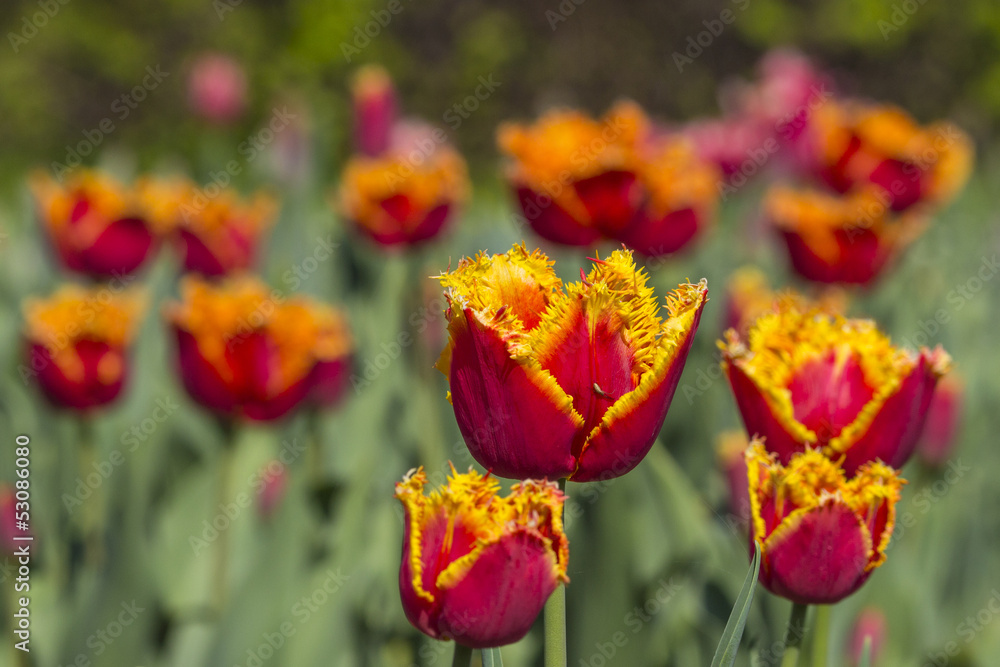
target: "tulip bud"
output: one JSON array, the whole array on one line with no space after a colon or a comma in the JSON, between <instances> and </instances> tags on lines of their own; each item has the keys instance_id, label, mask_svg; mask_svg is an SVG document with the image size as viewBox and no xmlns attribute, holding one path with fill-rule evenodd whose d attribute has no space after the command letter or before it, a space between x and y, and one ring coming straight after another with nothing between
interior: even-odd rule
<instances>
[{"instance_id":1,"label":"tulip bud","mask_svg":"<svg viewBox=\"0 0 1000 667\"><path fill-rule=\"evenodd\" d=\"M188 80L188 98L191 108L199 115L209 121L222 124L234 121L243 113L247 100L247 78L243 68L234 58L221 54L207 53L198 57L191 69Z\"/></svg>"},{"instance_id":2,"label":"tulip bud","mask_svg":"<svg viewBox=\"0 0 1000 667\"><path fill-rule=\"evenodd\" d=\"M360 69L354 77L351 89L353 101L355 147L357 152L370 157L378 157L389 150L392 133L396 123L397 109L396 94L391 77L383 67L370 65Z\"/></svg>"},{"instance_id":3,"label":"tulip bud","mask_svg":"<svg viewBox=\"0 0 1000 667\"><path fill-rule=\"evenodd\" d=\"M800 604L832 604L855 592L885 560L894 525L901 485L905 483L892 468L877 462L865 463L850 480L838 465L815 449L794 455L787 465L781 465L774 454L769 454L759 440L752 443L746 454L751 512L751 544L758 542L761 550L760 582L773 593Z\"/></svg>"},{"instance_id":4,"label":"tulip bud","mask_svg":"<svg viewBox=\"0 0 1000 667\"><path fill-rule=\"evenodd\" d=\"M866 639L870 638L871 642L870 657L870 664L877 664L877 658L883 647L887 634L887 623L884 613L876 607L868 607L863 609L856 619L849 638L848 655L851 665L859 665Z\"/></svg>"},{"instance_id":5,"label":"tulip bud","mask_svg":"<svg viewBox=\"0 0 1000 667\"><path fill-rule=\"evenodd\" d=\"M435 639L451 639L473 648L493 647L516 642L526 634L549 597L561 583L567 583L568 542L561 526L565 497L554 483L528 480L515 485L507 497L497 496L500 486L495 479L472 470L461 475L453 470L446 486L425 496L426 476L422 469L409 473L396 487L396 496L405 508L405 532L399 581L402 604L407 617L416 628Z\"/></svg>"},{"instance_id":6,"label":"tulip bud","mask_svg":"<svg viewBox=\"0 0 1000 667\"><path fill-rule=\"evenodd\" d=\"M270 519L285 495L287 489L288 479L287 467L278 461L270 461L259 473L261 486L257 498L257 509L260 516L264 519Z\"/></svg>"}]
</instances>

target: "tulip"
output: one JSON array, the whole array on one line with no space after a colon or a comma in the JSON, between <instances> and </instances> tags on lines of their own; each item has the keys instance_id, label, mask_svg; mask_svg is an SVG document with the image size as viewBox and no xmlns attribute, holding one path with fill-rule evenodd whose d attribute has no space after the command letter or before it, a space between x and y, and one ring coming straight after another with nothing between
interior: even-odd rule
<instances>
[{"instance_id":1,"label":"tulip","mask_svg":"<svg viewBox=\"0 0 1000 667\"><path fill-rule=\"evenodd\" d=\"M662 319L645 271L636 268L630 251L616 251L606 260L596 260L592 271L580 281L563 286L546 255L516 245L506 254L463 259L456 270L439 277L448 298L449 342L437 364L450 383L450 397L461 432L475 460L499 476L519 479L567 477L578 482L624 475L641 461L656 438L675 390L707 297L707 283L681 285L667 297L667 317Z\"/></svg>"},{"instance_id":2,"label":"tulip","mask_svg":"<svg viewBox=\"0 0 1000 667\"><path fill-rule=\"evenodd\" d=\"M849 475L865 463L877 459L894 468L900 468L912 455L937 383L950 367L950 357L939 347L932 351L922 348L919 353L893 347L890 340L871 321L847 319L814 310L799 310L794 304L781 304L777 310L758 319L745 337L730 329L722 347L724 370L727 375L748 433L763 437L768 450L777 454L782 463L787 464L796 453L816 448L840 462Z\"/></svg>"},{"instance_id":3,"label":"tulip","mask_svg":"<svg viewBox=\"0 0 1000 667\"><path fill-rule=\"evenodd\" d=\"M243 276L214 285L190 277L182 283L182 301L169 306L166 313L177 341L180 376L187 391L199 403L220 415L264 421L282 417L306 399L317 385L317 367L320 363L337 361L348 346L331 339L328 322L338 317L331 308L300 296L287 298L253 278Z\"/></svg>"},{"instance_id":4,"label":"tulip","mask_svg":"<svg viewBox=\"0 0 1000 667\"><path fill-rule=\"evenodd\" d=\"M377 157L389 151L392 131L397 119L397 110L396 95L392 80L384 68L374 65L370 65L360 69L355 76L352 85L355 145L357 152L370 157Z\"/></svg>"},{"instance_id":5,"label":"tulip","mask_svg":"<svg viewBox=\"0 0 1000 667\"><path fill-rule=\"evenodd\" d=\"M737 178L751 176L761 170L770 156L766 146L776 145L774 129L756 118L740 117L699 120L687 124L681 131L692 142L701 158L715 165L733 183L741 182Z\"/></svg>"},{"instance_id":6,"label":"tulip","mask_svg":"<svg viewBox=\"0 0 1000 667\"><path fill-rule=\"evenodd\" d=\"M276 205L271 197L259 193L250 201L242 201L234 190L213 185L201 189L188 180L156 181L147 179L140 182L139 187L149 201L159 202L161 215L171 221L174 240L181 254L183 270L209 277L216 277L253 268L263 236L274 221Z\"/></svg>"},{"instance_id":7,"label":"tulip","mask_svg":"<svg viewBox=\"0 0 1000 667\"><path fill-rule=\"evenodd\" d=\"M498 130L498 145L511 159L506 175L529 225L541 236L556 243L575 246L588 246L602 238L620 240L646 256L660 256L679 251L707 226L713 217L719 176L716 168L698 156L693 144L683 138L658 134L641 109L632 102L621 102L598 121L574 111L552 111L530 126L505 124Z\"/></svg>"},{"instance_id":8,"label":"tulip","mask_svg":"<svg viewBox=\"0 0 1000 667\"><path fill-rule=\"evenodd\" d=\"M243 67L234 59L226 55L209 53L198 57L190 72L188 80L188 97L191 108L199 115L212 122L224 124L238 119L245 109L247 94L247 78Z\"/></svg>"},{"instance_id":9,"label":"tulip","mask_svg":"<svg viewBox=\"0 0 1000 667\"><path fill-rule=\"evenodd\" d=\"M960 425L963 400L963 384L960 378L952 372L941 380L937 387L929 407L925 424L917 449L919 458L927 465L933 467L941 467L947 462L956 443L956 435Z\"/></svg>"},{"instance_id":10,"label":"tulip","mask_svg":"<svg viewBox=\"0 0 1000 667\"><path fill-rule=\"evenodd\" d=\"M832 314L841 314L847 309L848 297L843 290L833 287L825 289L813 301L793 290L772 291L764 273L754 266L745 266L734 272L727 283L724 322L724 329L734 329L741 333L745 333L757 318L771 311L780 303L794 304L799 308L817 308Z\"/></svg>"},{"instance_id":11,"label":"tulip","mask_svg":"<svg viewBox=\"0 0 1000 667\"><path fill-rule=\"evenodd\" d=\"M484 648L513 643L525 636L544 604L560 583L567 583L568 543L562 524L564 496L553 482L527 480L515 485L507 497L497 496L500 486L496 480L472 470L461 475L453 470L446 486L425 496L426 476L422 469L410 473L397 485L395 494L405 508L405 533L399 579L402 606L410 622L422 632L436 639L451 639L471 648Z\"/></svg>"},{"instance_id":12,"label":"tulip","mask_svg":"<svg viewBox=\"0 0 1000 667\"><path fill-rule=\"evenodd\" d=\"M870 657L870 664L877 664L877 660L887 637L887 623L884 613L876 607L867 607L861 611L856 620L849 636L848 655L851 665L859 665L864 648L865 640L870 638L871 642Z\"/></svg>"},{"instance_id":13,"label":"tulip","mask_svg":"<svg viewBox=\"0 0 1000 667\"><path fill-rule=\"evenodd\" d=\"M468 197L470 187L465 162L458 152L428 136L421 149L407 153L392 153L376 158L357 156L351 158L345 168L340 193L340 205L344 215L353 223L356 229L382 246L409 246L427 242L438 235Z\"/></svg>"},{"instance_id":14,"label":"tulip","mask_svg":"<svg viewBox=\"0 0 1000 667\"><path fill-rule=\"evenodd\" d=\"M821 178L837 191L842 192L870 183L882 189L893 211L902 211L922 203L937 205L947 202L962 188L970 175L973 159L973 148L969 137L953 124L942 122L923 128L902 110L889 106L878 106L856 102L835 103L830 101L814 113L814 138L817 148L817 170Z\"/></svg>"},{"instance_id":15,"label":"tulip","mask_svg":"<svg viewBox=\"0 0 1000 667\"><path fill-rule=\"evenodd\" d=\"M44 395L55 406L81 411L88 411L111 402L119 395L127 379L129 367L128 350L144 308L144 297L137 292L116 292L109 288L86 288L67 284L47 299L28 299L24 305L28 364L22 377L35 376Z\"/></svg>"},{"instance_id":16,"label":"tulip","mask_svg":"<svg viewBox=\"0 0 1000 667\"><path fill-rule=\"evenodd\" d=\"M875 190L870 188L841 196L815 191L797 191L784 186L776 186L767 193L764 205L765 215L781 235L787 247L792 268L805 279L821 283L870 284L902 250L924 230L923 220L914 214L893 215L885 199Z\"/></svg>"},{"instance_id":17,"label":"tulip","mask_svg":"<svg viewBox=\"0 0 1000 667\"><path fill-rule=\"evenodd\" d=\"M156 220L149 216L146 204L141 198L108 175L93 170L79 169L62 185L43 172L38 172L31 178L31 187L40 221L60 261L69 270L100 279L118 277L136 271L150 255L155 245Z\"/></svg>"},{"instance_id":18,"label":"tulip","mask_svg":"<svg viewBox=\"0 0 1000 667\"><path fill-rule=\"evenodd\" d=\"M751 543L759 542L761 552L760 583L773 593L799 604L829 604L837 602L856 591L885 560L894 525L902 480L892 468L877 462L865 463L849 480L842 468L815 449L795 455L785 466L758 441L751 444L746 453L751 511Z\"/></svg>"},{"instance_id":19,"label":"tulip","mask_svg":"<svg viewBox=\"0 0 1000 667\"><path fill-rule=\"evenodd\" d=\"M352 362L353 342L349 324L345 315L339 311L326 309L319 312L318 333L316 348L319 358L312 372L309 402L318 407L325 408L332 407L343 399L348 385Z\"/></svg>"}]
</instances>

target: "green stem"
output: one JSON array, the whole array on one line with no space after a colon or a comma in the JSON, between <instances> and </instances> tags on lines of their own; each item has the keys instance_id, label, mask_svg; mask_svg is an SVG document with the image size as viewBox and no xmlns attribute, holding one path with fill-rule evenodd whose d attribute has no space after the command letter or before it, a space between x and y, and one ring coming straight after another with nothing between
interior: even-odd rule
<instances>
[{"instance_id":1,"label":"green stem","mask_svg":"<svg viewBox=\"0 0 1000 667\"><path fill-rule=\"evenodd\" d=\"M826 667L828 653L830 618L832 609L831 605L816 605L816 612L813 627L812 642L813 640L811 663L810 667Z\"/></svg>"},{"instance_id":2,"label":"green stem","mask_svg":"<svg viewBox=\"0 0 1000 667\"><path fill-rule=\"evenodd\" d=\"M92 489L90 497L85 499L80 510L80 536L84 549L84 562L87 567L97 570L103 558L103 532L102 483ZM79 478L88 487L87 477L95 471L96 454L93 433L95 428L91 416L83 415L78 420L78 454Z\"/></svg>"},{"instance_id":3,"label":"green stem","mask_svg":"<svg viewBox=\"0 0 1000 667\"><path fill-rule=\"evenodd\" d=\"M225 436L219 456L217 472L216 501L211 511L216 512L226 505L229 499L229 481L236 442L237 430L234 423L226 423L223 428ZM227 595L227 581L229 553L229 530L233 527L229 525L218 533L218 543L216 547L213 580L213 608L220 616L225 607ZM210 523L214 515L209 518Z\"/></svg>"},{"instance_id":4,"label":"green stem","mask_svg":"<svg viewBox=\"0 0 1000 667\"><path fill-rule=\"evenodd\" d=\"M801 644L805 634L805 622L808 609L808 605L797 603L793 604L784 642L784 652L781 667L797 667Z\"/></svg>"},{"instance_id":5,"label":"green stem","mask_svg":"<svg viewBox=\"0 0 1000 667\"><path fill-rule=\"evenodd\" d=\"M566 596L565 585L560 583L547 601L544 608L544 628L545 640L544 667L566 667L567 663L566 603ZM564 492L566 483L565 479L559 479L560 490Z\"/></svg>"},{"instance_id":6,"label":"green stem","mask_svg":"<svg viewBox=\"0 0 1000 667\"><path fill-rule=\"evenodd\" d=\"M452 663L452 667L470 667L473 650L466 646L460 644L456 642L455 645L455 649Z\"/></svg>"}]
</instances>

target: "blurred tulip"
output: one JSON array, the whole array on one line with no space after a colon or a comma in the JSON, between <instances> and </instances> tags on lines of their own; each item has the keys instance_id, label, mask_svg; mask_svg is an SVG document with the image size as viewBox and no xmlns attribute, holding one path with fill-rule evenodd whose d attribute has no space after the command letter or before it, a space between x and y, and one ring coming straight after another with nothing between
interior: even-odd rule
<instances>
[{"instance_id":1,"label":"blurred tulip","mask_svg":"<svg viewBox=\"0 0 1000 667\"><path fill-rule=\"evenodd\" d=\"M921 437L917 449L919 458L926 464L932 467L940 467L948 462L956 443L956 435L960 426L964 391L962 380L952 371L939 382L931 401Z\"/></svg>"},{"instance_id":2,"label":"blurred tulip","mask_svg":"<svg viewBox=\"0 0 1000 667\"><path fill-rule=\"evenodd\" d=\"M353 104L355 149L358 153L370 157L377 157L389 151L392 131L397 119L397 110L396 95L392 80L385 68L375 65L370 65L360 69L355 75L352 84L352 100Z\"/></svg>"},{"instance_id":3,"label":"blurred tulip","mask_svg":"<svg viewBox=\"0 0 1000 667\"><path fill-rule=\"evenodd\" d=\"M471 470L461 475L453 470L446 486L425 496L426 476L422 469L409 473L396 487L396 497L404 504L406 526L399 580L402 605L409 621L422 632L435 639L449 639L477 649L514 643L526 635L548 598L561 583L569 582L566 573L569 551L561 520L565 498L554 483L528 480L515 485L507 497L497 496L500 486L496 480Z\"/></svg>"},{"instance_id":4,"label":"blurred tulip","mask_svg":"<svg viewBox=\"0 0 1000 667\"><path fill-rule=\"evenodd\" d=\"M155 244L156 219L148 215L146 202L107 174L82 168L72 174L64 184L58 183L43 171L33 174L30 185L34 196L37 214L58 257L66 268L96 278L120 278L137 270L149 256Z\"/></svg>"},{"instance_id":5,"label":"blurred tulip","mask_svg":"<svg viewBox=\"0 0 1000 667\"><path fill-rule=\"evenodd\" d=\"M719 174L713 166L701 159L688 139L657 134L644 113L634 102L620 102L599 121L573 111L552 111L528 127L509 123L501 126L496 137L500 148L511 160L506 175L528 222L539 235L553 242L573 246L587 246L602 238L620 240L646 256L659 256L676 252L688 244L710 222L714 214Z\"/></svg>"},{"instance_id":6,"label":"blurred tulip","mask_svg":"<svg viewBox=\"0 0 1000 667\"><path fill-rule=\"evenodd\" d=\"M866 637L871 639L870 664L875 665L887 636L887 623L884 613L876 607L867 607L861 611L856 620L849 636L848 653L849 664L856 666L860 663Z\"/></svg>"},{"instance_id":7,"label":"blurred tulip","mask_svg":"<svg viewBox=\"0 0 1000 667\"><path fill-rule=\"evenodd\" d=\"M749 444L748 438L743 431L726 431L718 435L716 442L716 456L718 465L725 478L729 495L729 512L735 516L740 524L748 526L750 515L750 505L747 478L747 470L745 452Z\"/></svg>"},{"instance_id":8,"label":"blurred tulip","mask_svg":"<svg viewBox=\"0 0 1000 667\"><path fill-rule=\"evenodd\" d=\"M723 364L748 433L764 438L766 447L787 464L795 453L816 448L839 460L848 474L852 474L865 462L877 460L899 469L912 455L937 383L950 367L950 357L939 347L932 351L923 348L917 353L893 347L889 339L869 320L851 320L814 310L800 310L792 304L781 304L777 310L758 319L745 337L730 329L722 346Z\"/></svg>"},{"instance_id":9,"label":"blurred tulip","mask_svg":"<svg viewBox=\"0 0 1000 667\"><path fill-rule=\"evenodd\" d=\"M259 473L259 488L257 498L257 509L260 516L266 520L271 518L284 497L287 490L288 480L288 474L286 466L280 462L275 460L268 463Z\"/></svg>"},{"instance_id":10,"label":"blurred tulip","mask_svg":"<svg viewBox=\"0 0 1000 667\"><path fill-rule=\"evenodd\" d=\"M456 270L439 277L448 297L449 342L437 364L450 383L450 396L461 432L475 460L494 473L511 479L568 477L580 482L621 476L637 465L649 450L660 429L675 390L707 297L707 283L681 285L667 297L667 319L662 319L645 271L636 268L630 251L615 251L607 260L596 260L590 274L564 287L545 254L516 245L506 254L463 259Z\"/></svg>"},{"instance_id":11,"label":"blurred tulip","mask_svg":"<svg viewBox=\"0 0 1000 667\"><path fill-rule=\"evenodd\" d=\"M212 184L202 189L186 179L160 180L145 179L137 185L147 201L157 202L163 215L171 222L173 236L182 256L183 270L209 277L217 277L253 268L263 236L273 223L277 206L272 197L257 193L250 202L241 200L234 190Z\"/></svg>"},{"instance_id":12,"label":"blurred tulip","mask_svg":"<svg viewBox=\"0 0 1000 667\"><path fill-rule=\"evenodd\" d=\"M0 483L0 558L14 553L18 546L23 544L13 538L32 535L17 528L16 513L16 500L14 488L5 483Z\"/></svg>"},{"instance_id":13,"label":"blurred tulip","mask_svg":"<svg viewBox=\"0 0 1000 667\"><path fill-rule=\"evenodd\" d=\"M831 314L841 314L845 312L848 304L848 296L843 290L835 287L825 288L813 301L791 289L773 291L764 273L755 266L745 266L734 272L727 283L724 322L724 329L734 329L743 335L756 319L773 310L781 303L793 304L800 309L816 308Z\"/></svg>"},{"instance_id":14,"label":"blurred tulip","mask_svg":"<svg viewBox=\"0 0 1000 667\"><path fill-rule=\"evenodd\" d=\"M422 148L406 153L392 153L378 159L354 155L345 166L340 193L340 205L344 214L358 230L382 246L410 246L429 241L438 235L468 197L470 187L464 158L444 143L443 131L435 130L438 141L428 137Z\"/></svg>"},{"instance_id":15,"label":"blurred tulip","mask_svg":"<svg viewBox=\"0 0 1000 667\"><path fill-rule=\"evenodd\" d=\"M871 183L882 189L893 211L903 211L921 203L939 204L948 202L964 185L970 175L973 159L973 146L968 136L954 125L943 122L922 128L908 115L898 108L853 102L831 103L817 110L814 123L819 175L835 190L842 192Z\"/></svg>"},{"instance_id":16,"label":"blurred tulip","mask_svg":"<svg viewBox=\"0 0 1000 667\"><path fill-rule=\"evenodd\" d=\"M316 407L327 408L334 406L342 400L348 386L352 365L353 341L347 317L342 312L332 309L325 309L316 313L318 320L318 336L315 348L319 358L312 372L309 402Z\"/></svg>"},{"instance_id":17,"label":"blurred tulip","mask_svg":"<svg viewBox=\"0 0 1000 667\"><path fill-rule=\"evenodd\" d=\"M336 362L348 351L349 343L329 336L330 322L339 317L332 308L301 296L287 298L255 279L243 276L214 285L188 277L182 284L182 301L169 306L166 314L177 340L180 376L188 393L198 402L219 414L265 421L282 417L302 402L318 385L318 364Z\"/></svg>"},{"instance_id":18,"label":"blurred tulip","mask_svg":"<svg viewBox=\"0 0 1000 667\"><path fill-rule=\"evenodd\" d=\"M775 186L767 193L764 204L765 215L781 235L787 247L792 268L805 279L821 283L870 284L899 253L924 230L924 220L913 213L896 216L892 214L887 202L875 189L869 188L845 195L828 194L813 190L799 191L783 186Z\"/></svg>"},{"instance_id":19,"label":"blurred tulip","mask_svg":"<svg viewBox=\"0 0 1000 667\"><path fill-rule=\"evenodd\" d=\"M750 500L752 513L751 542L759 542L761 549L760 583L773 593L800 604L831 604L839 601L857 590L884 561L894 526L901 485L905 483L892 468L877 462L866 463L849 479L838 465L815 449L797 454L784 466L757 441L752 443L746 454Z\"/></svg>"},{"instance_id":20,"label":"blurred tulip","mask_svg":"<svg viewBox=\"0 0 1000 667\"><path fill-rule=\"evenodd\" d=\"M25 374L35 376L44 394L55 406L85 411L110 403L119 395L127 378L129 369L128 350L144 309L145 299L136 291L125 292L108 287L86 289L75 285L65 285L47 299L27 299L24 305L28 364Z\"/></svg>"},{"instance_id":21,"label":"blurred tulip","mask_svg":"<svg viewBox=\"0 0 1000 667\"><path fill-rule=\"evenodd\" d=\"M702 159L717 166L724 176L730 177L740 173L744 177L749 177L761 171L772 154L767 149L772 146L777 151L777 141L774 129L756 118L740 117L698 120L685 125L681 130L682 134L692 142Z\"/></svg>"},{"instance_id":22,"label":"blurred tulip","mask_svg":"<svg viewBox=\"0 0 1000 667\"><path fill-rule=\"evenodd\" d=\"M227 55L211 53L199 55L191 69L188 80L188 98L191 108L200 116L214 123L229 123L239 118L245 109L247 101L247 80L245 71L238 61Z\"/></svg>"}]
</instances>

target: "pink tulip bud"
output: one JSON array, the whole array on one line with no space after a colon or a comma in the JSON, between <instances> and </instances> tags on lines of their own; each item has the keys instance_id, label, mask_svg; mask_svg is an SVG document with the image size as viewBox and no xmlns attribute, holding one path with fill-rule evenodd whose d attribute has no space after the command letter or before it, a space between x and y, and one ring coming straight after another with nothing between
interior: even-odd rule
<instances>
[{"instance_id":1,"label":"pink tulip bud","mask_svg":"<svg viewBox=\"0 0 1000 667\"><path fill-rule=\"evenodd\" d=\"M224 124L236 120L245 109L247 94L247 79L243 67L231 57L219 54L204 54L197 59L190 72L188 82L189 103L194 112L212 122Z\"/></svg>"},{"instance_id":2,"label":"pink tulip bud","mask_svg":"<svg viewBox=\"0 0 1000 667\"><path fill-rule=\"evenodd\" d=\"M372 65L360 69L354 77L352 88L355 140L357 152L373 157L381 155L389 149L393 128L396 122L397 108L395 91L392 80L387 71L380 66Z\"/></svg>"},{"instance_id":3,"label":"pink tulip bud","mask_svg":"<svg viewBox=\"0 0 1000 667\"><path fill-rule=\"evenodd\" d=\"M851 665L857 665L860 661L866 637L871 637L871 664L876 664L876 659L884 644L887 633L887 624L884 614L879 608L869 607L861 611L855 622L849 639L848 654Z\"/></svg>"},{"instance_id":4,"label":"pink tulip bud","mask_svg":"<svg viewBox=\"0 0 1000 667\"><path fill-rule=\"evenodd\" d=\"M257 507L259 515L265 519L271 518L284 497L287 489L288 475L286 466L277 461L272 461L261 469L259 473L262 486L258 492Z\"/></svg>"}]
</instances>

